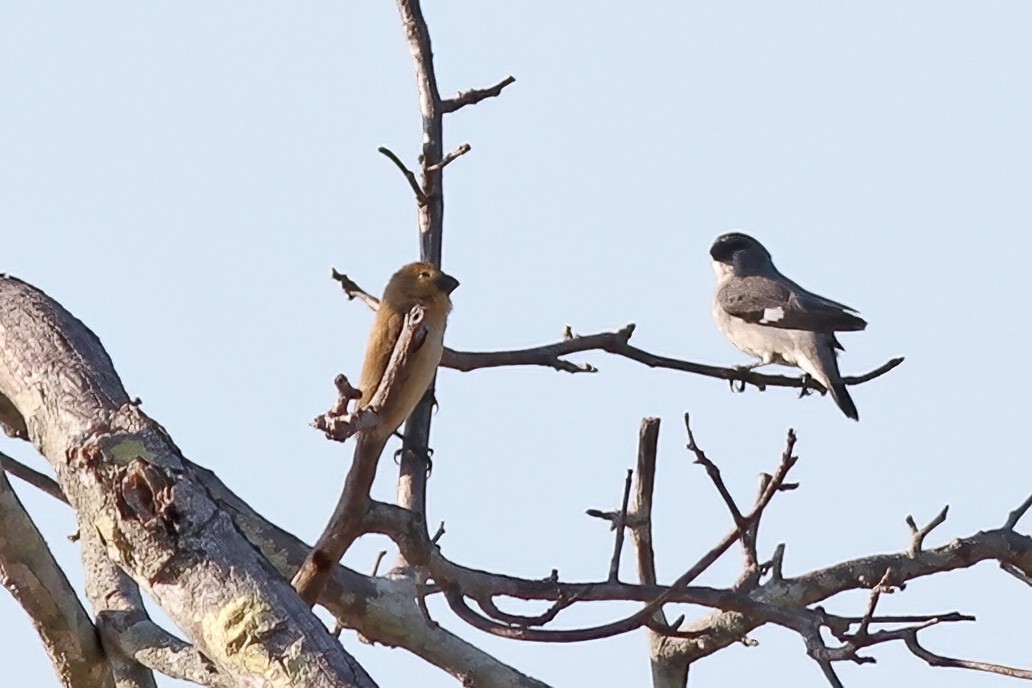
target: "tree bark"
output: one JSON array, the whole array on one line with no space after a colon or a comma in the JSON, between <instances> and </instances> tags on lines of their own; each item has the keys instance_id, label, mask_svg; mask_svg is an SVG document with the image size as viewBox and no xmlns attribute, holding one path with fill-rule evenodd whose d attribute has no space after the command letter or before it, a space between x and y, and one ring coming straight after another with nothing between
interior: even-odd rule
<instances>
[{"instance_id":1,"label":"tree bark","mask_svg":"<svg viewBox=\"0 0 1032 688\"><path fill-rule=\"evenodd\" d=\"M17 279L0 276L0 392L23 419L28 438L49 461L67 498L75 510L81 531L95 530L107 552L158 603L228 680L238 686L375 686L374 682L327 631L283 578L242 535L201 486L191 480L178 449L161 426L132 405L99 338L46 294Z\"/></svg>"}]
</instances>

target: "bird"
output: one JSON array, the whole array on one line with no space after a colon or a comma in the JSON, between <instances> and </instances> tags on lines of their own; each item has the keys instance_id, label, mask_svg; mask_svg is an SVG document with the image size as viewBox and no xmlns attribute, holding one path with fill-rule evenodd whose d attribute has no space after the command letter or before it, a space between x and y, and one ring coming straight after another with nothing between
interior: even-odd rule
<instances>
[{"instance_id":1,"label":"bird","mask_svg":"<svg viewBox=\"0 0 1032 688\"><path fill-rule=\"evenodd\" d=\"M717 237L710 249L716 280L716 288L713 301L713 314L718 327L737 349L760 360L741 369L753 369L774 363L799 368L826 388L841 411L852 420L859 420L858 411L844 384L837 362L837 351L845 349L835 336L835 332L864 330L868 323L857 314L856 309L808 291L780 273L774 265L770 252L755 238L741 232L730 232Z\"/></svg>"},{"instance_id":2,"label":"bird","mask_svg":"<svg viewBox=\"0 0 1032 688\"><path fill-rule=\"evenodd\" d=\"M336 507L321 535L292 580L292 584L304 601L313 607L337 563L361 532L362 521L370 503L369 493L374 479L378 461L388 440L411 413L431 385L443 353L443 341L451 304L450 295L459 285L458 281L427 261L406 264L391 277L380 300L368 340L359 386L361 394L356 408L375 411L379 422L358 432L352 462ZM407 361L397 370L389 391L378 407L370 406L389 367L393 351L403 332L406 316L417 305L423 308L423 317L416 330Z\"/></svg>"},{"instance_id":3,"label":"bird","mask_svg":"<svg viewBox=\"0 0 1032 688\"><path fill-rule=\"evenodd\" d=\"M459 281L428 262L414 262L404 266L391 277L383 293L369 336L359 385L362 395L357 404L360 409L368 407L380 384L403 326L405 318L413 306L420 305L424 311L422 326L424 335L405 368L401 371L384 406L375 410L381 421L371 435L386 442L413 410L432 382L443 352L443 339L451 306L450 295L459 285Z\"/></svg>"}]
</instances>

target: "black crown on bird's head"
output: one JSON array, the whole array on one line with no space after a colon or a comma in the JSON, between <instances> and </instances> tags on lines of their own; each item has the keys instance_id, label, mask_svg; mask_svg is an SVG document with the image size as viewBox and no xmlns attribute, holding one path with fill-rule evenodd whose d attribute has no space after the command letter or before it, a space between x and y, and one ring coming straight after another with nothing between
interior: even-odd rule
<instances>
[{"instance_id":1,"label":"black crown on bird's head","mask_svg":"<svg viewBox=\"0 0 1032 688\"><path fill-rule=\"evenodd\" d=\"M710 252L711 257L716 261L729 264L733 262L734 255L740 251L747 250L752 252L758 251L770 259L771 255L761 243L749 235L738 232L724 233L717 238L711 247Z\"/></svg>"}]
</instances>

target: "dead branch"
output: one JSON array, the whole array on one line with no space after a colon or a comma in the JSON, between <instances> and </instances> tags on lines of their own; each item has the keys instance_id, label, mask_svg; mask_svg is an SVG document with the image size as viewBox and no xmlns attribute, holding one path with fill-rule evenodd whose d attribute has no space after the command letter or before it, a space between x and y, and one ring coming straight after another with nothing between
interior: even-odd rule
<instances>
[{"instance_id":1,"label":"dead branch","mask_svg":"<svg viewBox=\"0 0 1032 688\"><path fill-rule=\"evenodd\" d=\"M995 559L1032 574L1032 539L1003 528L956 540L947 546L919 552L915 558L907 552L857 559L795 578L773 581L748 595L722 590L686 586L678 590L652 585L634 585L604 581L593 583L563 583L554 576L535 581L467 569L447 561L435 548L424 548L436 581L450 580L469 597L489 599L498 595L555 602L563 596L576 596L577 601L626 600L649 601L671 591L670 601L692 603L724 610L718 615L735 614L740 621L727 625L735 640L743 637L747 629L768 621L788 626L799 625L797 609L848 589L872 585L871 581L884 582L886 569L893 569L893 582L898 584L914 578L974 565L980 561ZM195 478L201 481L248 537L289 571L296 565L280 559L285 551L299 561L308 549L294 538L264 521L215 478L214 474L187 462ZM338 566L322 601L337 618L344 618L375 638L378 626L364 627L366 614L379 611L353 597L372 581ZM375 532L391 533L400 546L417 538L421 528L412 524L414 514L390 505L374 503L367 524ZM970 620L968 616L954 613L931 616L873 616L869 610L863 617L833 617L818 609L808 623L815 619L834 630L849 624L916 623ZM670 661L690 661L690 656L704 656L726 644L708 629L701 638L701 655L679 652L665 654ZM867 635L880 643L889 640L880 630ZM440 666L448 664L438 656L428 660ZM752 598L761 593L768 603L757 603ZM826 649L846 658L845 650ZM681 634L700 635L697 628ZM633 510L627 520L637 524ZM524 677L528 685L540 685ZM521 637L519 632L502 635Z\"/></svg>"},{"instance_id":2,"label":"dead branch","mask_svg":"<svg viewBox=\"0 0 1032 688\"><path fill-rule=\"evenodd\" d=\"M1009 513L1008 517L1003 526L1003 528L1013 530L1017 523L1022 517L1032 506L1032 494L1030 494L1023 503L1019 505L1016 509Z\"/></svg>"},{"instance_id":3,"label":"dead branch","mask_svg":"<svg viewBox=\"0 0 1032 688\"><path fill-rule=\"evenodd\" d=\"M138 586L108 558L96 529L86 529L81 540L86 593L93 608L101 641L111 664L119 688L152 688L156 685L152 671L156 671L166 676L214 688L231 688L212 662L192 645L171 634L156 624L147 612Z\"/></svg>"},{"instance_id":4,"label":"dead branch","mask_svg":"<svg viewBox=\"0 0 1032 688\"><path fill-rule=\"evenodd\" d=\"M917 629L905 633L904 640L909 650L916 656L934 667L945 667L966 669L1003 675L1032 681L1032 670L1019 669L995 664L947 657L930 652L920 645L917 638Z\"/></svg>"},{"instance_id":5,"label":"dead branch","mask_svg":"<svg viewBox=\"0 0 1032 688\"><path fill-rule=\"evenodd\" d=\"M427 199L423 189L421 189L415 175L395 153L386 147L382 146L376 150L393 162L403 175L413 191L420 207L426 205Z\"/></svg>"},{"instance_id":6,"label":"dead branch","mask_svg":"<svg viewBox=\"0 0 1032 688\"><path fill-rule=\"evenodd\" d=\"M0 471L0 560L0 579L29 616L63 685L69 688L114 688L112 669L99 642L94 625L43 538L11 487L4 472Z\"/></svg>"},{"instance_id":7,"label":"dead branch","mask_svg":"<svg viewBox=\"0 0 1032 688\"><path fill-rule=\"evenodd\" d=\"M58 483L52 478L27 466L0 451L0 469L53 497L67 504L68 501Z\"/></svg>"},{"instance_id":8,"label":"dead branch","mask_svg":"<svg viewBox=\"0 0 1032 688\"><path fill-rule=\"evenodd\" d=\"M947 504L934 519L933 518L925 527L918 529L912 515L907 515L906 521L911 531L911 542L908 550L912 556L921 551L925 537L933 530L944 522L946 519L949 507Z\"/></svg>"},{"instance_id":9,"label":"dead branch","mask_svg":"<svg viewBox=\"0 0 1032 688\"><path fill-rule=\"evenodd\" d=\"M278 575L273 575L263 559L211 499L210 493L185 475L182 456L163 428L132 403L99 339L65 309L33 286L9 277L0 277L0 391L25 418L29 438L51 464L83 530L95 527L105 539L107 553L138 582L231 682L247 683L282 678L283 666L263 664L260 657L273 657L297 644L292 666L310 668L313 686L372 685L371 680ZM241 614L259 627L214 628L213 623L230 623ZM252 633L245 656L235 651L241 633ZM201 608L221 610L227 614L208 621L196 611ZM206 565L195 565L200 556Z\"/></svg>"},{"instance_id":10,"label":"dead branch","mask_svg":"<svg viewBox=\"0 0 1032 688\"><path fill-rule=\"evenodd\" d=\"M628 525L628 510L633 471L629 469L626 474L621 509L614 512L608 512L592 509L586 511L587 515L609 521L611 529L615 532L614 543L614 549L610 564L608 580L615 583L619 578L619 569L625 533L625 529Z\"/></svg>"},{"instance_id":11,"label":"dead branch","mask_svg":"<svg viewBox=\"0 0 1032 688\"><path fill-rule=\"evenodd\" d=\"M483 89L472 89L460 92L454 97L442 101L441 108L443 113L450 113L458 110L466 106L475 104L485 99L499 96L504 88L514 83L516 79L510 75L493 86Z\"/></svg>"},{"instance_id":12,"label":"dead branch","mask_svg":"<svg viewBox=\"0 0 1032 688\"><path fill-rule=\"evenodd\" d=\"M376 410L385 406L396 391L396 384L414 352L425 338L424 313L422 306L416 305L406 314L403 326L381 381L367 408L359 410L357 416L347 413L347 406L350 400L361 395L348 384L344 375L337 376L338 402L322 419L330 419L320 427L325 430L328 423L341 420L344 437L356 431L363 419L373 415L377 422L368 422L360 429L353 460L337 504L322 534L292 581L293 586L310 606L315 604L334 567L357 537L361 536L361 525L370 501L369 493L372 486L383 445L382 434L377 430L378 421ZM327 430L327 436L338 439Z\"/></svg>"},{"instance_id":13,"label":"dead branch","mask_svg":"<svg viewBox=\"0 0 1032 688\"><path fill-rule=\"evenodd\" d=\"M456 150L449 153L438 163L433 165L428 168L437 171L441 170L455 160L471 151L471 147L469 143L462 143Z\"/></svg>"},{"instance_id":14,"label":"dead branch","mask_svg":"<svg viewBox=\"0 0 1032 688\"><path fill-rule=\"evenodd\" d=\"M782 387L815 390L823 394L827 392L817 381L796 377L765 374L733 367L720 367L656 355L630 345L629 341L636 326L632 323L619 330L588 335L571 335L556 343L522 349L479 352L459 351L445 347L440 366L465 372L492 367L539 366L571 373L598 373L597 367L587 363L577 364L563 358L572 354L593 351L601 351L633 360L649 367L669 369L753 386L762 391L769 387ZM378 309L379 301L347 276L333 269L332 277L339 282L349 300L358 298L373 310ZM863 375L843 377L845 384L854 386L876 379L900 365L906 359L897 357Z\"/></svg>"}]
</instances>

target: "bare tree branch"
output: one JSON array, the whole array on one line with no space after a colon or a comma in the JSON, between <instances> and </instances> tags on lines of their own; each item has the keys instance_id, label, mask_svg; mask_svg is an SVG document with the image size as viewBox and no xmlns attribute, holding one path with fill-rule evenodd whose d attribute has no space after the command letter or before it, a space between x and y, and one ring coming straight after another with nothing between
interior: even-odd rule
<instances>
[{"instance_id":1,"label":"bare tree branch","mask_svg":"<svg viewBox=\"0 0 1032 688\"><path fill-rule=\"evenodd\" d=\"M152 688L156 685L151 669L169 677L216 688L231 688L232 684L225 682L214 664L191 645L169 633L153 622L146 610L138 586L109 559L95 530L85 529L80 540L86 580L86 593L94 610L102 644L112 664L118 688Z\"/></svg>"},{"instance_id":2,"label":"bare tree branch","mask_svg":"<svg viewBox=\"0 0 1032 688\"><path fill-rule=\"evenodd\" d=\"M42 537L11 487L4 473L0 471L0 553L0 580L31 618L62 685L68 688L114 688L114 678L92 622Z\"/></svg>"},{"instance_id":3,"label":"bare tree branch","mask_svg":"<svg viewBox=\"0 0 1032 688\"><path fill-rule=\"evenodd\" d=\"M1008 667L1001 665L961 659L951 658L935 654L927 650L918 643L916 630L907 633L904 639L907 646L914 655L927 662L930 666L939 667L959 668L1004 675L1028 680L1032 680L1032 671Z\"/></svg>"},{"instance_id":4,"label":"bare tree branch","mask_svg":"<svg viewBox=\"0 0 1032 688\"><path fill-rule=\"evenodd\" d=\"M404 373L411 357L425 338L424 309L417 304L405 316L403 325L379 385L368 406L353 414L347 414L348 401L361 396L342 375L335 380L340 397L329 413L322 417L327 422L316 421L317 426L325 427L334 424L335 419L342 418L345 431L341 436L326 434L341 441L357 429L359 433L353 459L337 504L322 534L291 582L302 598L310 605L315 605L334 567L361 532L361 525L370 501L370 493L383 445L384 435L376 430L379 421L375 411L388 405L393 395L397 393L397 381L406 379ZM363 419L371 416L377 420L363 424Z\"/></svg>"},{"instance_id":5,"label":"bare tree branch","mask_svg":"<svg viewBox=\"0 0 1032 688\"><path fill-rule=\"evenodd\" d=\"M349 300L359 299L375 312L379 307L379 299L365 291L345 274L339 273L335 268L331 268L331 278L340 283L342 289Z\"/></svg>"},{"instance_id":6,"label":"bare tree branch","mask_svg":"<svg viewBox=\"0 0 1032 688\"><path fill-rule=\"evenodd\" d=\"M921 551L925 537L933 530L944 522L946 519L949 507L947 504L934 519L924 527L919 530L911 514L906 517L906 522L910 528L912 536L910 545L908 550L912 556Z\"/></svg>"},{"instance_id":7,"label":"bare tree branch","mask_svg":"<svg viewBox=\"0 0 1032 688\"><path fill-rule=\"evenodd\" d=\"M1017 523L1030 508L1032 508L1032 493L1025 500L1025 501L1009 514L1007 519L1002 528L1013 530Z\"/></svg>"},{"instance_id":8,"label":"bare tree branch","mask_svg":"<svg viewBox=\"0 0 1032 688\"><path fill-rule=\"evenodd\" d=\"M608 581L613 582L619 581L619 569L624 539L624 530L628 525L628 509L633 471L628 469L626 475L620 511L603 511L595 509L586 509L586 515L608 521L611 529L615 532L614 543L614 549L610 564Z\"/></svg>"},{"instance_id":9,"label":"bare tree branch","mask_svg":"<svg viewBox=\"0 0 1032 688\"><path fill-rule=\"evenodd\" d=\"M423 189L421 189L415 175L394 152L386 147L380 146L377 150L394 163L401 172L409 184L415 194L418 203L420 207L426 205L427 199Z\"/></svg>"},{"instance_id":10,"label":"bare tree branch","mask_svg":"<svg viewBox=\"0 0 1032 688\"><path fill-rule=\"evenodd\" d=\"M0 451L0 469L18 478L49 495L67 504L67 499L56 481L48 476L25 465Z\"/></svg>"},{"instance_id":11,"label":"bare tree branch","mask_svg":"<svg viewBox=\"0 0 1032 688\"><path fill-rule=\"evenodd\" d=\"M413 61L421 118L421 136L422 194L426 201L418 206L418 222L420 245L420 259L440 267L442 260L444 203L443 188L443 108L436 80L430 34L418 0L396 0L405 36ZM404 439L400 456L397 495L398 504L421 515L424 525L426 518L426 480L429 467L429 440L435 384L431 385L406 422L403 433Z\"/></svg>"},{"instance_id":12,"label":"bare tree branch","mask_svg":"<svg viewBox=\"0 0 1032 688\"><path fill-rule=\"evenodd\" d=\"M548 688L545 684L520 673L474 645L427 619L415 601L418 596L415 582L411 577L392 575L387 579L363 576L343 566L337 565L319 601L333 616L368 640L388 646L404 648L462 681L482 688ZM293 575L312 548L264 518L224 485L212 471L187 462L191 474L207 489L245 535L285 577ZM395 507L373 502L378 506L404 513L406 520L415 518L413 514Z\"/></svg>"},{"instance_id":13,"label":"bare tree branch","mask_svg":"<svg viewBox=\"0 0 1032 688\"><path fill-rule=\"evenodd\" d=\"M651 585L633 585L622 583L563 583L552 577L538 582L463 568L426 549L436 579L453 581L463 592L477 598L503 595L525 599L556 600L564 595L583 600L653 600L671 590L670 601L687 602L724 609L716 615L728 618L719 624L732 636L724 641L713 633L713 626L704 621L700 628L709 630L695 641L667 641L671 658L685 662L717 650L713 643L727 643L742 638L749 628L770 621L791 627L799 627L799 615L806 605L848 589L885 583L885 571L892 568L894 584L917 577L970 566L988 558L1007 563L1022 571L1032 572L1032 539L1003 528L956 540L947 546L919 552L914 558L908 552L857 559L791 579L776 578L747 595L707 588L685 587L677 590ZM190 469L229 513L251 540L286 571L291 570L307 550L303 544L264 521L207 471L186 462ZM354 595L369 586L370 581L339 566L322 601L339 618L346 618L372 638L386 630L375 623L367 627L366 616L377 607ZM410 538L418 537L419 528L411 525L415 515L388 505L374 502L369 525L377 531L392 534L403 547ZM833 628L860 623L918 623L966 620L971 618L954 613L935 616L873 616L871 608L863 617L808 616L807 624L821 618ZM446 651L447 660L437 655L427 660L455 671L455 656ZM848 659L849 647L820 650L835 660ZM868 634L868 645L893 639L881 631ZM513 683L482 683L476 685L541 685L525 677ZM635 509L627 516L630 524L639 523ZM515 677L502 665L496 665L504 676ZM416 652L427 649L424 641L418 641ZM284 552L292 552L293 559L283 560ZM756 604L756 596L771 602ZM639 532L632 524L632 536ZM864 644L854 637L854 645Z\"/></svg>"},{"instance_id":14,"label":"bare tree branch","mask_svg":"<svg viewBox=\"0 0 1032 688\"><path fill-rule=\"evenodd\" d=\"M449 153L439 162L427 168L436 171L441 170L455 160L471 151L471 145L467 143L462 143L456 150Z\"/></svg>"},{"instance_id":15,"label":"bare tree branch","mask_svg":"<svg viewBox=\"0 0 1032 688\"><path fill-rule=\"evenodd\" d=\"M510 75L493 86L483 89L472 89L458 93L455 97L443 100L441 104L441 109L443 113L450 113L458 110L466 106L475 104L485 99L498 96L504 88L510 85L516 81L514 77Z\"/></svg>"},{"instance_id":16,"label":"bare tree branch","mask_svg":"<svg viewBox=\"0 0 1032 688\"><path fill-rule=\"evenodd\" d=\"M629 340L637 327L632 323L619 330L585 335L575 335L571 332L559 342L523 349L477 352L459 351L445 347L440 366L466 372L486 368L520 366L540 366L571 373L599 372L592 364L577 364L563 358L572 354L593 351L601 351L633 360L650 367L669 369L751 385L762 391L771 386L815 390L823 394L827 391L818 382L797 377L764 374L739 368L715 366L660 356L629 345ZM380 302L347 276L333 269L332 277L339 282L349 300L358 298L374 311L378 308ZM906 359L897 357L863 375L843 377L845 385L858 385L876 379L900 365Z\"/></svg>"},{"instance_id":17,"label":"bare tree branch","mask_svg":"<svg viewBox=\"0 0 1032 688\"><path fill-rule=\"evenodd\" d=\"M639 580L642 585L655 586L657 581L652 533L652 510L657 460L657 452L660 418L644 418L640 426L636 468L636 477L629 519L632 539L635 547ZM688 680L688 663L667 656L668 637L652 628L651 623L647 631L650 664L653 688L685 688ZM670 627L663 609L658 609L650 620L666 628Z\"/></svg>"},{"instance_id":18,"label":"bare tree branch","mask_svg":"<svg viewBox=\"0 0 1032 688\"><path fill-rule=\"evenodd\" d=\"M283 580L238 532L227 515L212 502L209 493L185 474L182 456L162 427L131 403L104 348L93 333L52 299L30 285L9 277L0 277L0 391L25 418L31 441L54 468L60 486L76 512L80 530L97 529L110 556L148 592L228 680L244 684L262 680L271 686L294 684L303 673L309 686L370 686L374 684Z\"/></svg>"}]
</instances>

